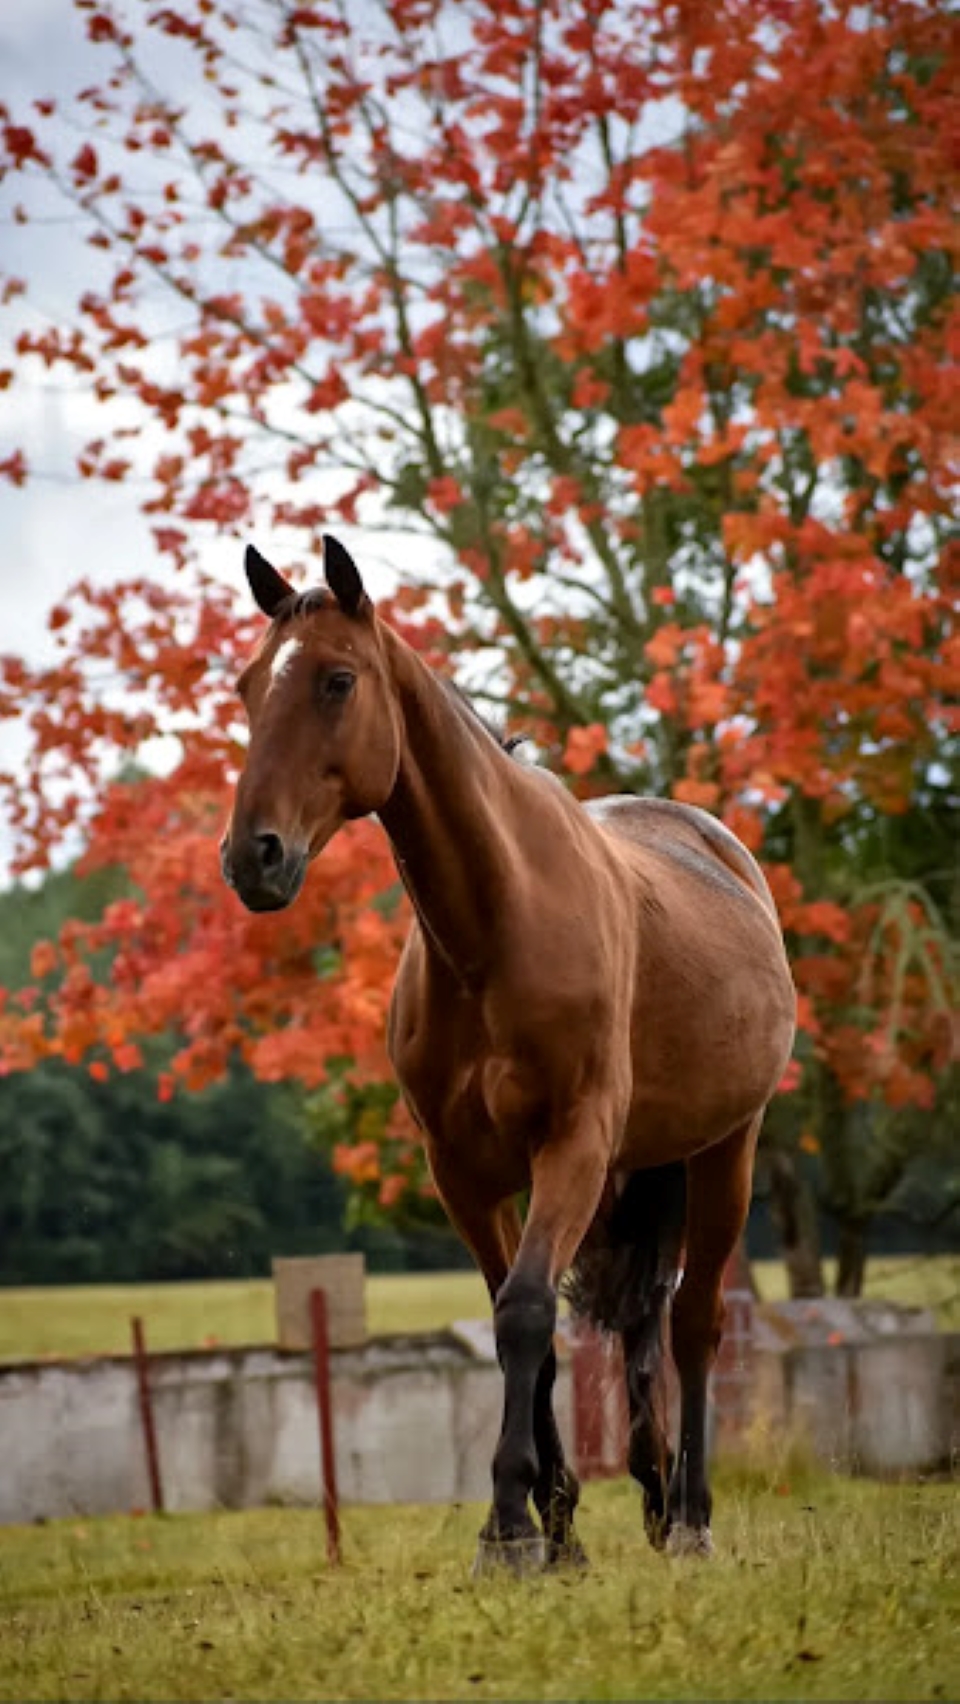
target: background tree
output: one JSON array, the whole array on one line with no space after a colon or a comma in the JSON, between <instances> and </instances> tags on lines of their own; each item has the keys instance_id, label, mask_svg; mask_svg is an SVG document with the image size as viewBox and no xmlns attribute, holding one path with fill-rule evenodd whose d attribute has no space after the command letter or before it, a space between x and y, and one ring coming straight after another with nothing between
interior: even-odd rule
<instances>
[{"instance_id":1,"label":"background tree","mask_svg":"<svg viewBox=\"0 0 960 1704\"><path fill-rule=\"evenodd\" d=\"M234 1058L220 1080L192 1094L158 1101L156 1086L178 1044L172 1033L147 1040L142 1063L109 1070L103 1049L95 1049L85 1065L46 1057L31 1070L0 1077L0 1165L5 1179L0 1204L0 1283L95 1282L261 1275L273 1256L359 1248L376 1271L456 1265L462 1258L459 1243L432 1202L389 1226L375 1220L367 1203L348 1211L347 1189L331 1168L331 1156L348 1131L352 1143L362 1139L364 1125L350 1101L365 1091L340 1092L334 1075L305 1114L304 1097L285 1083L262 1082ZM26 981L38 930L55 934L67 920L98 912L107 893L115 900L125 885L118 871L79 879L71 871L51 875L34 891L16 888L0 896L0 976L15 987ZM395 1091L381 1083L378 1094L388 1104Z\"/></svg>"},{"instance_id":2,"label":"background tree","mask_svg":"<svg viewBox=\"0 0 960 1704\"><path fill-rule=\"evenodd\" d=\"M52 615L63 662L42 672L6 664L6 711L27 712L35 737L32 785L11 800L27 868L84 814L94 864L120 859L139 896L41 954L36 970L55 978L45 1010L7 1009L4 1040L11 1062L106 1043L118 1060L177 1006L190 1014L175 1071L197 1086L239 1049L259 1074L323 1082L329 1060L349 1059L352 1084L383 1081L382 1014L403 908L370 904L392 884L383 845L364 824L329 852L306 900L279 925L240 919L216 885L211 842L238 749L229 673L251 635L232 598L194 566L208 528L262 527L285 566L315 559L324 527L402 522L424 541L424 572L388 608L425 652L524 723L578 787L658 790L715 809L765 858L798 964L805 1118L774 1120L782 1188L799 1193L798 1144L823 1156L822 1178L859 1175L863 1118L848 1107L932 1109L951 1050L951 945L959 899L955 834L958 556L947 535L954 471L949 405L955 33L942 11L915 0L859 5L730 0L705 8L647 0L462 5L395 0L365 10L264 0L237 17L216 0L143 11L79 0L110 72L81 98L82 142L56 111L9 115L4 141L10 182L39 184L83 213L94 253L71 323L38 329L24 320L21 281L7 281L21 379L42 366L73 372L102 402L103 430L80 458L86 478L147 480L158 548L186 569L179 597L146 581L106 594L92 586ZM158 727L180 738L181 760L167 779L102 789L104 753L131 753ZM341 1164L389 1198L415 1153L396 1117L372 1156L356 1139L341 1144ZM89 954L115 952L110 985L90 975ZM106 693L93 674L105 661L123 684ZM18 452L4 466L15 481L31 474Z\"/></svg>"}]
</instances>

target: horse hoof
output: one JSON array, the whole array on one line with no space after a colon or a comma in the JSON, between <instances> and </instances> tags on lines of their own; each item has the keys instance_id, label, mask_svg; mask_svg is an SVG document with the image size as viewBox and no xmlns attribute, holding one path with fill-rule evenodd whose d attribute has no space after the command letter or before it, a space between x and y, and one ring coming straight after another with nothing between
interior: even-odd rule
<instances>
[{"instance_id":1,"label":"horse hoof","mask_svg":"<svg viewBox=\"0 0 960 1704\"><path fill-rule=\"evenodd\" d=\"M713 1556L713 1541L709 1526L695 1527L676 1522L671 1527L666 1539L665 1548L667 1555L674 1557L683 1557L692 1556L707 1559Z\"/></svg>"},{"instance_id":2,"label":"horse hoof","mask_svg":"<svg viewBox=\"0 0 960 1704\"><path fill-rule=\"evenodd\" d=\"M514 1540L508 1540L480 1538L472 1572L473 1579L481 1579L497 1575L509 1574L516 1578L523 1578L542 1572L545 1566L546 1556L545 1540L538 1534Z\"/></svg>"},{"instance_id":3,"label":"horse hoof","mask_svg":"<svg viewBox=\"0 0 960 1704\"><path fill-rule=\"evenodd\" d=\"M659 1552L663 1552L667 1544L668 1528L666 1520L663 1516L646 1515L644 1521L645 1533L652 1548Z\"/></svg>"},{"instance_id":4,"label":"horse hoof","mask_svg":"<svg viewBox=\"0 0 960 1704\"><path fill-rule=\"evenodd\" d=\"M566 1543L548 1544L546 1559L548 1570L577 1571L583 1572L589 1570L589 1560L586 1552L579 1540L574 1537Z\"/></svg>"}]
</instances>

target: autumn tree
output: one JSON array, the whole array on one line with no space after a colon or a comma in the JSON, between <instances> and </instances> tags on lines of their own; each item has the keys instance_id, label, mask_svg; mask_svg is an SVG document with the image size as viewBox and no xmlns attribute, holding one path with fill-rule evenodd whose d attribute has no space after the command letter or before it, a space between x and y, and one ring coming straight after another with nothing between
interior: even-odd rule
<instances>
[{"instance_id":1,"label":"autumn tree","mask_svg":"<svg viewBox=\"0 0 960 1704\"><path fill-rule=\"evenodd\" d=\"M176 1069L199 1083L239 1047L262 1073L326 1080L330 1058L358 1060L358 1081L377 1082L388 973L403 922L383 844L368 824L329 851L305 901L279 924L240 919L217 886L212 840L238 747L229 675L251 632L241 603L201 568L209 530L256 528L285 567L316 561L320 531L337 525L404 526L421 542L423 569L396 590L390 612L429 655L535 734L544 752L579 788L660 790L717 811L765 859L794 949L801 997L802 1115L774 1121L783 1190L797 1190L796 1145L821 1151L824 1179L841 1175L848 1108L932 1108L950 1052L950 935L958 910L957 850L946 825L957 776L957 552L947 533L953 482L948 350L954 321L951 135L957 121L951 20L921 0L680 3L592 0L573 14L557 0L392 0L362 9L261 0L238 17L217 0L154 9L78 1L107 69L67 117L44 101L6 118L9 199L27 221L39 195L64 199L86 220L90 268L68 320L40 327L29 317L30 280L7 279L19 385L43 369L69 373L102 403L102 429L79 459L83 478L143 482L158 549L183 570L174 594L145 579L108 596L92 585L52 613L63 661L41 672L6 663L4 709L27 712L35 738L30 788L11 790L25 869L83 815L93 860L125 863L143 897L48 951L37 970L61 976L49 1008L7 1007L6 1044L11 1061L108 1038L120 1066L141 1031L185 1013L188 1039ZM403 1129L388 1119L379 1137L342 1155L368 1186L396 1195L410 1158ZM129 756L156 727L179 737L182 757L168 777L102 786L106 754ZM902 858L899 824L919 818L929 857ZM116 973L98 982L88 954L111 948ZM92 676L99 659L123 685L106 694ZM16 450L3 467L18 482L32 472Z\"/></svg>"}]
</instances>

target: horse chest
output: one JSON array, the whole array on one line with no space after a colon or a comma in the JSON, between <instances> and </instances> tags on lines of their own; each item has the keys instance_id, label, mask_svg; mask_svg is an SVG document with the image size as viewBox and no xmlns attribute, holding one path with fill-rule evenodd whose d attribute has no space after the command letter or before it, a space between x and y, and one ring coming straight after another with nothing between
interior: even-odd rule
<instances>
[{"instance_id":1,"label":"horse chest","mask_svg":"<svg viewBox=\"0 0 960 1704\"><path fill-rule=\"evenodd\" d=\"M399 1080L430 1143L471 1152L528 1157L555 1126L557 1115L609 1084L608 1049L603 1040L611 1031L611 1004L606 991L596 989L599 977L571 979L563 964L508 962L479 990L466 990L425 954L421 937L414 935L400 969L391 1019L390 1052Z\"/></svg>"},{"instance_id":2,"label":"horse chest","mask_svg":"<svg viewBox=\"0 0 960 1704\"><path fill-rule=\"evenodd\" d=\"M549 1098L539 1077L528 1065L507 1056L487 1052L472 1055L467 1062L455 1056L398 1060L398 1069L404 1087L430 1133L442 1141L473 1143L486 1134L507 1138L526 1138L542 1126L548 1112Z\"/></svg>"}]
</instances>

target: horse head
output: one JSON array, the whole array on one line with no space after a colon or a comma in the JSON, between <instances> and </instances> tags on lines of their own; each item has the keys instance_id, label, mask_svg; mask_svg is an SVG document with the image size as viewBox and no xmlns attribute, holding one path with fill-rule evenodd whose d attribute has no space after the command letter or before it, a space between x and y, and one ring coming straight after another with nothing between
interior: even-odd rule
<instances>
[{"instance_id":1,"label":"horse head","mask_svg":"<svg viewBox=\"0 0 960 1704\"><path fill-rule=\"evenodd\" d=\"M246 572L256 603L271 623L237 683L250 729L249 746L220 853L224 877L251 911L266 911L286 908L298 894L308 866L345 822L380 810L392 791L399 762L400 732L378 620L353 559L335 539L324 538L325 587L298 594L252 546L246 552Z\"/></svg>"}]
</instances>

